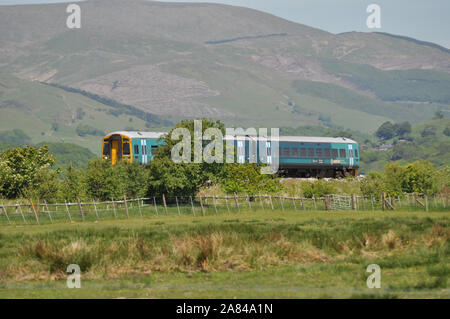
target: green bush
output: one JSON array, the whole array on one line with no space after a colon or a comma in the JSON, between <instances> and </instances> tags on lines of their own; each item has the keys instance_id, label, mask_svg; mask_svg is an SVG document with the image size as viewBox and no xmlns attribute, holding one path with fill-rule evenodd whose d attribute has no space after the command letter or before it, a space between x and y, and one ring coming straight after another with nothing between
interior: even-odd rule
<instances>
[{"instance_id":1,"label":"green bush","mask_svg":"<svg viewBox=\"0 0 450 319\"><path fill-rule=\"evenodd\" d=\"M325 196L331 194L336 193L336 189L335 189L334 185L324 180L321 179L313 182L306 182L302 183L302 188L303 196L307 198L311 198L313 197L317 198Z\"/></svg>"}]
</instances>

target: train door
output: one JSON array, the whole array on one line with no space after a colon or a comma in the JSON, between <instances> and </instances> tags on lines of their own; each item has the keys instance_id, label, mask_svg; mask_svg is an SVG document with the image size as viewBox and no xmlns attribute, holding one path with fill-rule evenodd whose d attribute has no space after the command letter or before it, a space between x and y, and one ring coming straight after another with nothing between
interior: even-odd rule
<instances>
[{"instance_id":1,"label":"train door","mask_svg":"<svg viewBox=\"0 0 450 319\"><path fill-rule=\"evenodd\" d=\"M117 140L112 140L111 156L112 164L112 165L116 165L118 161L119 145L119 141Z\"/></svg>"},{"instance_id":2,"label":"train door","mask_svg":"<svg viewBox=\"0 0 450 319\"><path fill-rule=\"evenodd\" d=\"M348 144L349 163L349 167L352 168L353 168L354 162L354 155L353 146L352 144Z\"/></svg>"}]
</instances>

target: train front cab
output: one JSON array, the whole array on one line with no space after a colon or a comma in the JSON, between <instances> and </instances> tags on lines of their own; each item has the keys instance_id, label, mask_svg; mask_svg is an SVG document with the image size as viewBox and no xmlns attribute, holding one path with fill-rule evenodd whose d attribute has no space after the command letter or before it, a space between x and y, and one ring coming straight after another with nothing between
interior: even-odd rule
<instances>
[{"instance_id":1,"label":"train front cab","mask_svg":"<svg viewBox=\"0 0 450 319\"><path fill-rule=\"evenodd\" d=\"M119 134L112 134L103 138L102 151L102 158L106 159L111 161L112 165L116 165L119 162L133 162L133 158L131 153L132 151L130 146L132 141L129 137Z\"/></svg>"}]
</instances>

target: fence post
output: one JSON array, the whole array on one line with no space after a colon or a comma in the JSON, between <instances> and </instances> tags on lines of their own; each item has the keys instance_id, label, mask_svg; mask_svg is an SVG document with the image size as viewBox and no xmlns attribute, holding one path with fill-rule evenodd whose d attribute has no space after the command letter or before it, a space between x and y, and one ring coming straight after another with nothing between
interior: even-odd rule
<instances>
[{"instance_id":1,"label":"fence post","mask_svg":"<svg viewBox=\"0 0 450 319\"><path fill-rule=\"evenodd\" d=\"M156 202L156 198L154 195L153 200L153 201L155 209L156 214L158 217L159 214Z\"/></svg>"},{"instance_id":2,"label":"fence post","mask_svg":"<svg viewBox=\"0 0 450 319\"><path fill-rule=\"evenodd\" d=\"M264 211L264 207L262 199L262 195L258 195L258 196L260 200L260 204L262 208L263 212Z\"/></svg>"},{"instance_id":3,"label":"fence post","mask_svg":"<svg viewBox=\"0 0 450 319\"><path fill-rule=\"evenodd\" d=\"M356 194L355 196L355 194L351 194L351 200L352 210L357 210Z\"/></svg>"},{"instance_id":4,"label":"fence post","mask_svg":"<svg viewBox=\"0 0 450 319\"><path fill-rule=\"evenodd\" d=\"M249 197L248 193L246 196L246 200L247 200L250 211L252 209Z\"/></svg>"},{"instance_id":5,"label":"fence post","mask_svg":"<svg viewBox=\"0 0 450 319\"><path fill-rule=\"evenodd\" d=\"M83 212L82 205L79 198L77 198L79 208L80 214L81 216L83 221L85 221L84 213Z\"/></svg>"},{"instance_id":6,"label":"fence post","mask_svg":"<svg viewBox=\"0 0 450 319\"><path fill-rule=\"evenodd\" d=\"M193 202L192 196L188 196L190 197L191 205L194 217L196 216Z\"/></svg>"},{"instance_id":7,"label":"fence post","mask_svg":"<svg viewBox=\"0 0 450 319\"><path fill-rule=\"evenodd\" d=\"M204 216L205 216L205 212L202 199L202 196L201 195L199 196L201 208L202 214Z\"/></svg>"},{"instance_id":8,"label":"fence post","mask_svg":"<svg viewBox=\"0 0 450 319\"><path fill-rule=\"evenodd\" d=\"M20 203L17 203L17 205L19 209L21 215L25 223L27 223L27 222L23 213Z\"/></svg>"},{"instance_id":9,"label":"fence post","mask_svg":"<svg viewBox=\"0 0 450 319\"><path fill-rule=\"evenodd\" d=\"M137 202L138 204L139 213L141 217L143 217L142 212L141 203L141 199L138 198Z\"/></svg>"},{"instance_id":10,"label":"fence post","mask_svg":"<svg viewBox=\"0 0 450 319\"><path fill-rule=\"evenodd\" d=\"M178 200L177 196L175 196L177 208L178 214L180 217L181 213L180 215L180 210L178 202Z\"/></svg>"},{"instance_id":11,"label":"fence post","mask_svg":"<svg viewBox=\"0 0 450 319\"><path fill-rule=\"evenodd\" d=\"M129 215L128 206L126 198L126 195L124 195L124 201L125 211L128 219L129 219Z\"/></svg>"},{"instance_id":12,"label":"fence post","mask_svg":"<svg viewBox=\"0 0 450 319\"><path fill-rule=\"evenodd\" d=\"M284 211L283 198L282 196L279 196L280 204L281 202L282 211Z\"/></svg>"},{"instance_id":13,"label":"fence post","mask_svg":"<svg viewBox=\"0 0 450 319\"><path fill-rule=\"evenodd\" d=\"M4 212L9 224L11 224L11 221L10 220L6 209L3 205L3 202L2 204L2 209Z\"/></svg>"},{"instance_id":14,"label":"fence post","mask_svg":"<svg viewBox=\"0 0 450 319\"><path fill-rule=\"evenodd\" d=\"M93 200L93 204L95 212L97 219L98 222L99 218L99 217L96 204L95 201L96 200Z\"/></svg>"},{"instance_id":15,"label":"fence post","mask_svg":"<svg viewBox=\"0 0 450 319\"><path fill-rule=\"evenodd\" d=\"M325 207L327 211L331 210L331 196L329 195L325 195L324 199Z\"/></svg>"},{"instance_id":16,"label":"fence post","mask_svg":"<svg viewBox=\"0 0 450 319\"><path fill-rule=\"evenodd\" d=\"M302 209L305 210L306 209L304 203L304 199L302 196L301 199Z\"/></svg>"},{"instance_id":17,"label":"fence post","mask_svg":"<svg viewBox=\"0 0 450 319\"><path fill-rule=\"evenodd\" d=\"M269 194L269 202L270 200L271 209L274 210L273 202L272 199L272 195Z\"/></svg>"},{"instance_id":18,"label":"fence post","mask_svg":"<svg viewBox=\"0 0 450 319\"><path fill-rule=\"evenodd\" d=\"M382 206L382 210L385 211L386 209L386 201L385 203L386 199L386 194L383 192L381 195Z\"/></svg>"},{"instance_id":19,"label":"fence post","mask_svg":"<svg viewBox=\"0 0 450 319\"><path fill-rule=\"evenodd\" d=\"M164 209L166 217L167 216L168 216L167 206L166 201L165 194L162 195Z\"/></svg>"},{"instance_id":20,"label":"fence post","mask_svg":"<svg viewBox=\"0 0 450 319\"><path fill-rule=\"evenodd\" d=\"M429 210L428 197L425 193L424 197L425 199L425 211L428 212Z\"/></svg>"},{"instance_id":21,"label":"fence post","mask_svg":"<svg viewBox=\"0 0 450 319\"><path fill-rule=\"evenodd\" d=\"M362 198L362 210L365 211L365 197L363 193Z\"/></svg>"},{"instance_id":22,"label":"fence post","mask_svg":"<svg viewBox=\"0 0 450 319\"><path fill-rule=\"evenodd\" d=\"M47 209L47 213L49 218L50 218L50 220L52 223L53 225L53 220L51 212L50 214L50 209L48 208L47 201L44 199L45 208Z\"/></svg>"},{"instance_id":23,"label":"fence post","mask_svg":"<svg viewBox=\"0 0 450 319\"><path fill-rule=\"evenodd\" d=\"M313 198L314 210L317 210L316 201L315 195L313 193L312 200Z\"/></svg>"},{"instance_id":24,"label":"fence post","mask_svg":"<svg viewBox=\"0 0 450 319\"><path fill-rule=\"evenodd\" d=\"M234 193L234 198L236 207L238 210L239 213L240 211L240 209L237 197L237 195L238 194Z\"/></svg>"},{"instance_id":25,"label":"fence post","mask_svg":"<svg viewBox=\"0 0 450 319\"><path fill-rule=\"evenodd\" d=\"M230 214L230 211L228 203L228 197L229 196L225 195L226 206L227 208L228 214Z\"/></svg>"},{"instance_id":26,"label":"fence post","mask_svg":"<svg viewBox=\"0 0 450 319\"><path fill-rule=\"evenodd\" d=\"M116 207L115 203L113 198L111 198L113 209L114 217L117 218Z\"/></svg>"},{"instance_id":27,"label":"fence post","mask_svg":"<svg viewBox=\"0 0 450 319\"><path fill-rule=\"evenodd\" d=\"M65 199L65 207L69 217L71 223L72 221L73 223L69 208L68 207L67 201Z\"/></svg>"},{"instance_id":28,"label":"fence post","mask_svg":"<svg viewBox=\"0 0 450 319\"><path fill-rule=\"evenodd\" d=\"M40 224L36 210L33 202L31 198L29 199L31 206L31 207L35 216L37 223L38 224Z\"/></svg>"},{"instance_id":29,"label":"fence post","mask_svg":"<svg viewBox=\"0 0 450 319\"><path fill-rule=\"evenodd\" d=\"M295 212L297 210L296 206L295 197L292 197L293 204Z\"/></svg>"},{"instance_id":30,"label":"fence post","mask_svg":"<svg viewBox=\"0 0 450 319\"><path fill-rule=\"evenodd\" d=\"M216 195L213 195L213 201L216 215L217 213L218 215L217 206L216 199Z\"/></svg>"},{"instance_id":31,"label":"fence post","mask_svg":"<svg viewBox=\"0 0 450 319\"><path fill-rule=\"evenodd\" d=\"M372 194L371 196L371 201L372 211L374 211L374 199Z\"/></svg>"}]
</instances>

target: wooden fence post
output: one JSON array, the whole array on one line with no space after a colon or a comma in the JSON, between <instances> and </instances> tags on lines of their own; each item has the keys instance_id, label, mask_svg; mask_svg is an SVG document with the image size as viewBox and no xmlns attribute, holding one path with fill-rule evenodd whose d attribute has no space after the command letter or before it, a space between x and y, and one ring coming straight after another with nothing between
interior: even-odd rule
<instances>
[{"instance_id":1,"label":"wooden fence post","mask_svg":"<svg viewBox=\"0 0 450 319\"><path fill-rule=\"evenodd\" d=\"M258 195L258 196L260 200L260 204L262 208L263 212L264 211L264 207L262 199L262 195Z\"/></svg>"},{"instance_id":2,"label":"wooden fence post","mask_svg":"<svg viewBox=\"0 0 450 319\"><path fill-rule=\"evenodd\" d=\"M20 203L17 203L18 208L23 219L26 224L27 222L23 213L22 207L21 207Z\"/></svg>"},{"instance_id":3,"label":"wooden fence post","mask_svg":"<svg viewBox=\"0 0 450 319\"><path fill-rule=\"evenodd\" d=\"M282 208L282 211L284 211L283 198L282 196L279 196L280 203Z\"/></svg>"},{"instance_id":4,"label":"wooden fence post","mask_svg":"<svg viewBox=\"0 0 450 319\"><path fill-rule=\"evenodd\" d=\"M163 203L166 217L167 216L168 216L167 206L165 196L165 194L162 195Z\"/></svg>"},{"instance_id":5,"label":"wooden fence post","mask_svg":"<svg viewBox=\"0 0 450 319\"><path fill-rule=\"evenodd\" d=\"M45 207L47 210L47 212L49 216L51 223L53 223L53 217L52 219L51 213L47 204L46 200L44 200Z\"/></svg>"},{"instance_id":6,"label":"wooden fence post","mask_svg":"<svg viewBox=\"0 0 450 319\"><path fill-rule=\"evenodd\" d=\"M138 199L137 201L138 205L139 213L141 217L143 217L142 212L141 203L141 199Z\"/></svg>"},{"instance_id":7,"label":"wooden fence post","mask_svg":"<svg viewBox=\"0 0 450 319\"><path fill-rule=\"evenodd\" d=\"M33 202L31 198L29 200L30 202L33 213L34 213L37 224L40 224L36 210Z\"/></svg>"},{"instance_id":8,"label":"wooden fence post","mask_svg":"<svg viewBox=\"0 0 450 319\"><path fill-rule=\"evenodd\" d=\"M156 214L158 217L159 214L156 201L156 197L154 195L153 200L153 201L155 209Z\"/></svg>"},{"instance_id":9,"label":"wooden fence post","mask_svg":"<svg viewBox=\"0 0 450 319\"><path fill-rule=\"evenodd\" d=\"M2 203L2 208L3 212L4 212L9 224L11 224L11 222L8 215L7 211L3 204Z\"/></svg>"},{"instance_id":10,"label":"wooden fence post","mask_svg":"<svg viewBox=\"0 0 450 319\"><path fill-rule=\"evenodd\" d=\"M356 194L355 196L355 194L351 194L351 200L352 210L357 210Z\"/></svg>"},{"instance_id":11,"label":"wooden fence post","mask_svg":"<svg viewBox=\"0 0 450 319\"><path fill-rule=\"evenodd\" d=\"M95 212L97 219L98 222L99 218L97 207L95 201L96 200L93 200L93 204Z\"/></svg>"},{"instance_id":12,"label":"wooden fence post","mask_svg":"<svg viewBox=\"0 0 450 319\"><path fill-rule=\"evenodd\" d=\"M70 222L73 222L72 219L69 208L68 207L67 201L65 199L65 204L66 210L70 220Z\"/></svg>"},{"instance_id":13,"label":"wooden fence post","mask_svg":"<svg viewBox=\"0 0 450 319\"><path fill-rule=\"evenodd\" d=\"M330 195L325 195L324 200L325 207L327 211L331 210L331 199Z\"/></svg>"},{"instance_id":14,"label":"wooden fence post","mask_svg":"<svg viewBox=\"0 0 450 319\"><path fill-rule=\"evenodd\" d=\"M115 199L111 199L113 208L114 217L117 218L116 207L114 200Z\"/></svg>"},{"instance_id":15,"label":"wooden fence post","mask_svg":"<svg viewBox=\"0 0 450 319\"><path fill-rule=\"evenodd\" d=\"M316 201L316 200L314 193L312 197L314 205L314 210L317 210Z\"/></svg>"},{"instance_id":16,"label":"wooden fence post","mask_svg":"<svg viewBox=\"0 0 450 319\"><path fill-rule=\"evenodd\" d=\"M124 195L124 201L125 211L128 219L129 219L129 215L128 204L126 199L126 195Z\"/></svg>"},{"instance_id":17,"label":"wooden fence post","mask_svg":"<svg viewBox=\"0 0 450 319\"><path fill-rule=\"evenodd\" d=\"M302 209L305 210L306 208L305 209L304 199L305 198L301 197L301 201Z\"/></svg>"},{"instance_id":18,"label":"wooden fence post","mask_svg":"<svg viewBox=\"0 0 450 319\"><path fill-rule=\"evenodd\" d=\"M428 197L425 193L424 197L425 201L425 211L428 212L429 210Z\"/></svg>"},{"instance_id":19,"label":"wooden fence post","mask_svg":"<svg viewBox=\"0 0 450 319\"><path fill-rule=\"evenodd\" d=\"M77 198L79 209L81 217L82 217L82 221L85 221L85 219L83 211L81 202L79 198Z\"/></svg>"},{"instance_id":20,"label":"wooden fence post","mask_svg":"<svg viewBox=\"0 0 450 319\"><path fill-rule=\"evenodd\" d=\"M384 192L381 194L382 208L382 210L385 211L386 207L385 199L386 195Z\"/></svg>"},{"instance_id":21,"label":"wooden fence post","mask_svg":"<svg viewBox=\"0 0 450 319\"><path fill-rule=\"evenodd\" d=\"M201 195L199 196L201 208L202 214L204 216L205 216L205 212L202 199L202 196Z\"/></svg>"},{"instance_id":22,"label":"wooden fence post","mask_svg":"<svg viewBox=\"0 0 450 319\"><path fill-rule=\"evenodd\" d=\"M371 196L371 201L372 211L374 211L374 199L372 194Z\"/></svg>"},{"instance_id":23,"label":"wooden fence post","mask_svg":"<svg viewBox=\"0 0 450 319\"><path fill-rule=\"evenodd\" d=\"M295 212L297 209L295 199L295 197L292 197L293 204Z\"/></svg>"},{"instance_id":24,"label":"wooden fence post","mask_svg":"<svg viewBox=\"0 0 450 319\"><path fill-rule=\"evenodd\" d=\"M175 196L177 208L178 213L179 217L181 215L179 206L178 201L178 200L177 196Z\"/></svg>"},{"instance_id":25,"label":"wooden fence post","mask_svg":"<svg viewBox=\"0 0 450 319\"><path fill-rule=\"evenodd\" d=\"M234 198L236 207L238 210L239 213L240 211L240 209L238 201L237 195L238 194L234 193Z\"/></svg>"},{"instance_id":26,"label":"wooden fence post","mask_svg":"<svg viewBox=\"0 0 450 319\"><path fill-rule=\"evenodd\" d=\"M246 197L246 201L247 200L250 211L252 209L249 196L247 193Z\"/></svg>"},{"instance_id":27,"label":"wooden fence post","mask_svg":"<svg viewBox=\"0 0 450 319\"><path fill-rule=\"evenodd\" d=\"M217 207L216 199L216 195L213 195L213 199L214 207L216 215L218 214Z\"/></svg>"},{"instance_id":28,"label":"wooden fence post","mask_svg":"<svg viewBox=\"0 0 450 319\"><path fill-rule=\"evenodd\" d=\"M228 214L230 214L229 204L228 203L228 197L229 196L225 195L226 206L227 208Z\"/></svg>"},{"instance_id":29,"label":"wooden fence post","mask_svg":"<svg viewBox=\"0 0 450 319\"><path fill-rule=\"evenodd\" d=\"M273 210L274 210L273 202L272 199L272 195L269 195L269 199L272 211Z\"/></svg>"}]
</instances>

